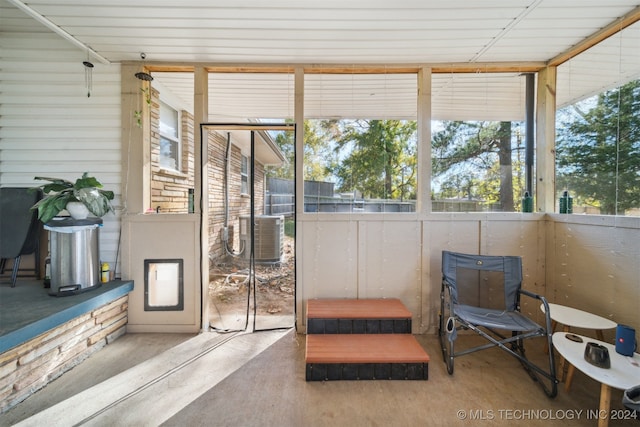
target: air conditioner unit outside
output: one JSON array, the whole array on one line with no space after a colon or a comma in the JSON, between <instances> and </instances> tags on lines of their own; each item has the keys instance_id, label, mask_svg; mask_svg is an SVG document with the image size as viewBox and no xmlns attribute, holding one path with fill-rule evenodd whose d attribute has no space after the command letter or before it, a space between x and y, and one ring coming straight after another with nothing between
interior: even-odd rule
<instances>
[{"instance_id":1,"label":"air conditioner unit outside","mask_svg":"<svg viewBox=\"0 0 640 427\"><path fill-rule=\"evenodd\" d=\"M284 216L278 216L256 215L254 231L255 235L255 246L254 253L256 262L280 262L283 253L284 235ZM249 259L251 251L251 232L250 221L251 219L249 215L244 215L240 217L240 241L244 248L243 255L244 259Z\"/></svg>"}]
</instances>

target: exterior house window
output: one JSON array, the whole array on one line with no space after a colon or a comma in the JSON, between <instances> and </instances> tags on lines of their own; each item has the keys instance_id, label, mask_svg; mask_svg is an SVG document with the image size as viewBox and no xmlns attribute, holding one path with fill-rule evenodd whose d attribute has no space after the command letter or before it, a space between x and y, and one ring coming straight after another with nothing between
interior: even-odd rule
<instances>
[{"instance_id":1,"label":"exterior house window","mask_svg":"<svg viewBox=\"0 0 640 427\"><path fill-rule=\"evenodd\" d=\"M249 157L242 155L241 162L241 194L249 194Z\"/></svg>"},{"instance_id":2,"label":"exterior house window","mask_svg":"<svg viewBox=\"0 0 640 427\"><path fill-rule=\"evenodd\" d=\"M180 134L180 112L163 102L160 102L160 123L159 127L160 137L160 155L159 159L160 167L171 170L180 171L181 160L180 155L181 151Z\"/></svg>"}]
</instances>

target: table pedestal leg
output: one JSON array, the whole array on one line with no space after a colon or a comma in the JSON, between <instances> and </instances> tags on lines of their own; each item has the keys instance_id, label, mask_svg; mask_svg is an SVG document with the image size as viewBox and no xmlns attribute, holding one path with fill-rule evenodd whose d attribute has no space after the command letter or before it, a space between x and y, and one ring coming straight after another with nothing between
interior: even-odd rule
<instances>
[{"instance_id":1,"label":"table pedestal leg","mask_svg":"<svg viewBox=\"0 0 640 427\"><path fill-rule=\"evenodd\" d=\"M565 362L564 358L560 355L559 362L559 369L558 369L560 374L559 377L559 381L566 381L565 370ZM565 325L563 327L563 332L567 333L570 332L570 327Z\"/></svg>"},{"instance_id":2,"label":"table pedestal leg","mask_svg":"<svg viewBox=\"0 0 640 427\"><path fill-rule=\"evenodd\" d=\"M610 402L611 398L611 387L605 384L602 384L601 387L599 415L598 427L607 427L609 423Z\"/></svg>"}]
</instances>

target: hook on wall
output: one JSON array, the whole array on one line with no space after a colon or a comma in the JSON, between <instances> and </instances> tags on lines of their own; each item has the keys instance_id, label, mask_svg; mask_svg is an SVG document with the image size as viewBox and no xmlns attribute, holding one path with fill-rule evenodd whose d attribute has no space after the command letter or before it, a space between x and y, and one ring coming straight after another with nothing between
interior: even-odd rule
<instances>
[{"instance_id":1,"label":"hook on wall","mask_svg":"<svg viewBox=\"0 0 640 427\"><path fill-rule=\"evenodd\" d=\"M153 81L153 77L149 73L145 72L137 72L136 74L135 72L135 77L143 81ZM146 59L146 55L144 52L140 53L140 56L143 61Z\"/></svg>"}]
</instances>

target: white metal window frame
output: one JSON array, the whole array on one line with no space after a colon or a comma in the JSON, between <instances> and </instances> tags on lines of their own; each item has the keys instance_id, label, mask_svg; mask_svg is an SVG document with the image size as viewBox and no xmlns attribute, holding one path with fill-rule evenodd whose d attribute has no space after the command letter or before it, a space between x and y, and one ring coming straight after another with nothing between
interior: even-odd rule
<instances>
[{"instance_id":1,"label":"white metal window frame","mask_svg":"<svg viewBox=\"0 0 640 427\"><path fill-rule=\"evenodd\" d=\"M161 168L174 171L181 172L182 158L181 127L181 110L176 108L161 98L160 103L159 125L160 145L159 163ZM166 157L162 151L163 139L166 140L175 145L175 157L168 157L175 162L175 167L172 167L166 164L162 159ZM165 111L170 110L175 113L173 115L175 119L171 119L172 123L168 123L169 121L165 114L163 114L163 110ZM170 128L175 127L175 132L168 132Z\"/></svg>"},{"instance_id":2,"label":"white metal window frame","mask_svg":"<svg viewBox=\"0 0 640 427\"><path fill-rule=\"evenodd\" d=\"M249 168L249 164L250 158L242 153L241 158L241 173L240 171L241 179L241 194L249 194L249 175L250 173Z\"/></svg>"}]
</instances>

